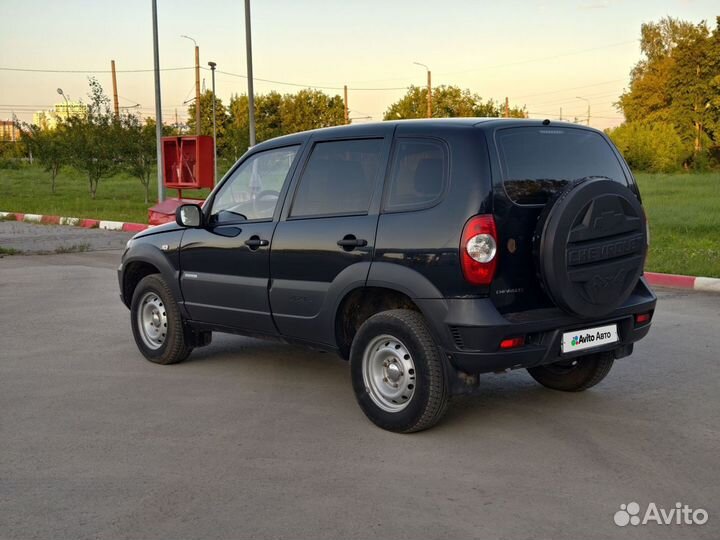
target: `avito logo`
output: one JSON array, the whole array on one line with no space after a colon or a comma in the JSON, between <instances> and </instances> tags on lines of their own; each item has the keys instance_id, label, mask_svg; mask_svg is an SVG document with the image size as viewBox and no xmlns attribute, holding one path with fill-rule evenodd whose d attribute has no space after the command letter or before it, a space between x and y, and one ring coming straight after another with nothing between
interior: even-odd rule
<instances>
[{"instance_id":1,"label":"avito logo","mask_svg":"<svg viewBox=\"0 0 720 540\"><path fill-rule=\"evenodd\" d=\"M597 341L601 341L612 337L612 333L608 331L603 332L597 332L597 334L585 333L587 334L574 336L571 341L571 346L575 347L574 346L585 343L591 343Z\"/></svg>"},{"instance_id":2,"label":"avito logo","mask_svg":"<svg viewBox=\"0 0 720 540\"><path fill-rule=\"evenodd\" d=\"M615 513L613 517L615 524L622 527L629 525L645 525L649 523L654 523L660 525L704 525L708 520L708 514L706 510L702 509L693 509L688 505L677 502L674 508L666 509L658 506L653 502L649 503L642 517L640 506L637 502L633 502L620 505L620 510Z\"/></svg>"}]
</instances>

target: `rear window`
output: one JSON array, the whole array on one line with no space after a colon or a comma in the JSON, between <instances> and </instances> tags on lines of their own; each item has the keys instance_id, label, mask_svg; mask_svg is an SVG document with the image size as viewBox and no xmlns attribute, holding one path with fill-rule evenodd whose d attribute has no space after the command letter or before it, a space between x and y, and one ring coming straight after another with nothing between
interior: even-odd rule
<instances>
[{"instance_id":1,"label":"rear window","mask_svg":"<svg viewBox=\"0 0 720 540\"><path fill-rule=\"evenodd\" d=\"M599 134L588 130L569 128L555 128L549 127L526 127L502 129L496 132L496 141L501 165L502 177L505 190L510 199L519 204L545 204L550 196L563 188L568 182L587 177L606 177L626 185L627 181L620 163L606 140Z\"/></svg>"},{"instance_id":2,"label":"rear window","mask_svg":"<svg viewBox=\"0 0 720 540\"><path fill-rule=\"evenodd\" d=\"M433 205L440 199L446 187L448 163L445 150L442 144L437 141L418 139L398 139L393 160L391 178L384 208L386 212L396 212L422 209Z\"/></svg>"}]
</instances>

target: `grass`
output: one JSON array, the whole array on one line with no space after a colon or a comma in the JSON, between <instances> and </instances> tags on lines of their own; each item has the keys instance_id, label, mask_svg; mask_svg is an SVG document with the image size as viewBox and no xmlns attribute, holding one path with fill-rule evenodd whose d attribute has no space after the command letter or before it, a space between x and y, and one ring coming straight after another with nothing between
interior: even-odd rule
<instances>
[{"instance_id":1,"label":"grass","mask_svg":"<svg viewBox=\"0 0 720 540\"><path fill-rule=\"evenodd\" d=\"M15 255L21 253L20 251L13 248L9 248L1 246L0 247L0 256L9 255Z\"/></svg>"},{"instance_id":2,"label":"grass","mask_svg":"<svg viewBox=\"0 0 720 540\"><path fill-rule=\"evenodd\" d=\"M651 246L647 267L649 271L720 277L720 172L699 174L636 174L649 220L651 233ZM17 169L0 169L0 211L31 213L147 223L147 208L155 204L156 186L154 181L150 187L151 203L145 205L143 187L138 179L122 174L100 181L96 201L89 197L86 178L69 167L62 170L57 180L57 194L51 194L49 175L37 166L28 166ZM208 191L186 191L188 197L204 197Z\"/></svg>"},{"instance_id":3,"label":"grass","mask_svg":"<svg viewBox=\"0 0 720 540\"><path fill-rule=\"evenodd\" d=\"M87 178L76 170L68 167L62 169L56 181L56 194L51 193L50 174L35 166L25 166L18 169L0 169L0 211L53 215L144 223L148 221L148 209L157 202L157 185L154 177L150 183L150 204L144 203L144 188L139 179L125 174L119 174L113 177L100 179L96 200L90 198ZM204 198L208 190L185 190L182 195L193 198ZM169 189L168 196L176 196L176 191Z\"/></svg>"},{"instance_id":4,"label":"grass","mask_svg":"<svg viewBox=\"0 0 720 540\"><path fill-rule=\"evenodd\" d=\"M714 277L720 277L720 172L699 174L636 174L650 226L651 247L646 268L650 271Z\"/></svg>"}]
</instances>

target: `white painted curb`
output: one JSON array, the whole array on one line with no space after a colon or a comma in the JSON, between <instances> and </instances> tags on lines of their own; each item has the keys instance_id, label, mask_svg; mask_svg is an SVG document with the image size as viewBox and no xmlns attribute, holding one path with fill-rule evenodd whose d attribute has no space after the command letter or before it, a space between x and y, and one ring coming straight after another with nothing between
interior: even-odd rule
<instances>
[{"instance_id":1,"label":"white painted curb","mask_svg":"<svg viewBox=\"0 0 720 540\"><path fill-rule=\"evenodd\" d=\"M124 222L110 221L104 221L100 220L98 228L102 229L120 231L123 229Z\"/></svg>"},{"instance_id":2,"label":"white painted curb","mask_svg":"<svg viewBox=\"0 0 720 540\"><path fill-rule=\"evenodd\" d=\"M696 277L694 285L694 290L708 292L720 293L720 279L714 278L700 277Z\"/></svg>"}]
</instances>

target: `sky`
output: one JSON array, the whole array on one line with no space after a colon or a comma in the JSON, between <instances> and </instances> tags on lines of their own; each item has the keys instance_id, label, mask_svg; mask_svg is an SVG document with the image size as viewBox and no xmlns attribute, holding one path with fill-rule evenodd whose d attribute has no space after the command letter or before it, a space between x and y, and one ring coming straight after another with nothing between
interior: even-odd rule
<instances>
[{"instance_id":1,"label":"sky","mask_svg":"<svg viewBox=\"0 0 720 540\"><path fill-rule=\"evenodd\" d=\"M358 121L381 120L385 109L404 94L406 86L426 84L426 71L412 62L424 63L432 69L433 85L453 84L483 96L526 106L532 118L559 118L586 118L589 100L592 126L606 128L623 122L613 104L628 84L630 71L639 58L640 24L671 16L695 22L706 20L712 27L720 7L715 0L543 0L539 1L401 0L252 0L252 38L256 94L275 90L285 94L309 86L342 96L342 85L348 85L350 116ZM32 111L46 109L62 101L56 90L60 87L72 100L87 99L88 77L94 74L111 96L110 60L116 61L120 107L140 104L139 111L145 116L154 116L153 71L128 73L123 70L151 70L153 66L151 0L63 0L0 0L0 119L32 120ZM201 66L217 62L216 91L226 104L231 94L247 92L243 0L158 0L160 68L190 68L194 65L194 43L179 36L189 35L199 43ZM165 123L186 118L187 101L194 96L194 70L180 69L161 72L162 108ZM78 71L82 73L11 71L5 69ZM210 71L201 71L204 86L211 88Z\"/></svg>"}]
</instances>

